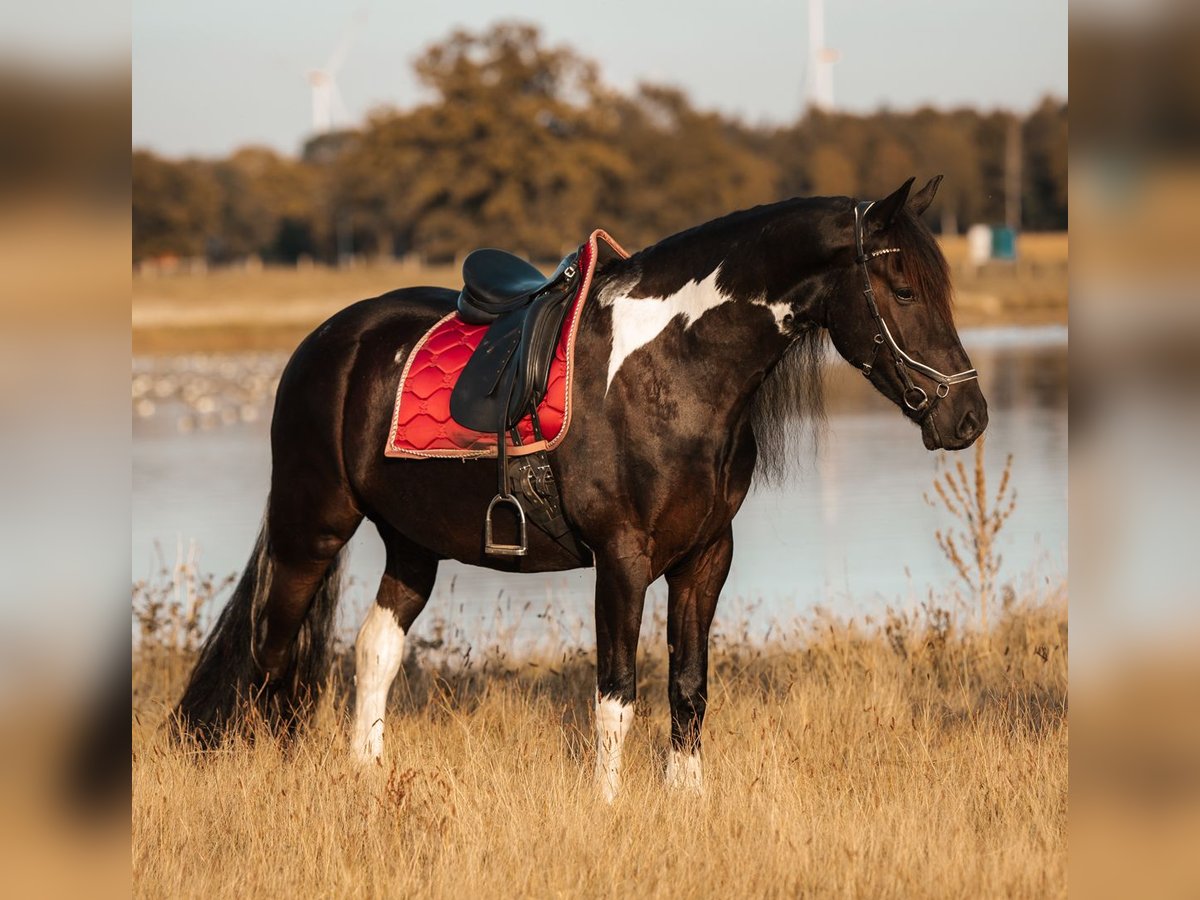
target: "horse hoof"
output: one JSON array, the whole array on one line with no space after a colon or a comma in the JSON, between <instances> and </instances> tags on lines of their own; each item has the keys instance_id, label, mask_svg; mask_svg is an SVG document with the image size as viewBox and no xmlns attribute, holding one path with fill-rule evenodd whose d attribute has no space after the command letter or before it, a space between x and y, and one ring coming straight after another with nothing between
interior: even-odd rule
<instances>
[{"instance_id":1,"label":"horse hoof","mask_svg":"<svg viewBox=\"0 0 1200 900\"><path fill-rule=\"evenodd\" d=\"M694 796L702 796L704 792L703 775L700 757L698 753L687 754L672 750L668 759L666 771L666 784L669 790L690 794Z\"/></svg>"}]
</instances>

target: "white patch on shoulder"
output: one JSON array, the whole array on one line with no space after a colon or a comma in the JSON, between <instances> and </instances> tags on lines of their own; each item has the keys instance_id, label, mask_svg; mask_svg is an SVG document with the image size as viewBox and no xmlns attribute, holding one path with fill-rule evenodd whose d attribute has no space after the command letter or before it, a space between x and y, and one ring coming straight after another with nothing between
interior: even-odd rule
<instances>
[{"instance_id":1,"label":"white patch on shoulder","mask_svg":"<svg viewBox=\"0 0 1200 900\"><path fill-rule=\"evenodd\" d=\"M612 698L601 698L597 693L596 708L597 751L595 772L597 784L605 801L612 804L620 790L620 774L622 759L622 745L634 718L634 706L622 704L619 700Z\"/></svg>"},{"instance_id":2,"label":"white patch on shoulder","mask_svg":"<svg viewBox=\"0 0 1200 900\"><path fill-rule=\"evenodd\" d=\"M754 299L753 302L761 304L771 311L775 319L777 327L781 333L786 335L790 332L785 321L791 314L791 305L785 302L768 303L764 298Z\"/></svg>"},{"instance_id":3,"label":"white patch on shoulder","mask_svg":"<svg viewBox=\"0 0 1200 900\"><path fill-rule=\"evenodd\" d=\"M405 632L399 625L392 611L374 604L363 623L356 639L356 707L352 733L352 750L360 762L369 763L381 757L383 748L384 720L389 689L399 670L403 659Z\"/></svg>"},{"instance_id":4,"label":"white patch on shoulder","mask_svg":"<svg viewBox=\"0 0 1200 900\"><path fill-rule=\"evenodd\" d=\"M606 392L623 363L634 351L654 340L676 316L683 316L685 328L708 311L733 299L716 287L720 270L720 266L702 281L691 281L673 295L666 297L630 297L626 292L601 301L612 308L612 347L607 376Z\"/></svg>"},{"instance_id":5,"label":"white patch on shoulder","mask_svg":"<svg viewBox=\"0 0 1200 900\"><path fill-rule=\"evenodd\" d=\"M685 753L672 748L668 758L666 770L666 783L668 788L698 795L704 792L701 758L698 752Z\"/></svg>"},{"instance_id":6,"label":"white patch on shoulder","mask_svg":"<svg viewBox=\"0 0 1200 900\"><path fill-rule=\"evenodd\" d=\"M406 357L407 357L408 349L403 347L398 350L394 356L394 362L398 364L403 363Z\"/></svg>"}]
</instances>

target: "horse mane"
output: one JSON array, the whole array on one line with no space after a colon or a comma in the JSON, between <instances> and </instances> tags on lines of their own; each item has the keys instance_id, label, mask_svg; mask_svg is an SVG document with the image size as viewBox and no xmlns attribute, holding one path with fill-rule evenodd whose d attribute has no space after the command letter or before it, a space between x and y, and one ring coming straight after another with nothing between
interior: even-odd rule
<instances>
[{"instance_id":1,"label":"horse mane","mask_svg":"<svg viewBox=\"0 0 1200 900\"><path fill-rule=\"evenodd\" d=\"M799 336L769 373L753 397L750 413L751 425L758 451L755 476L766 484L780 483L790 475L802 454L794 451L796 442L807 426L815 444L819 444L826 420L823 369L829 343L827 333L823 328L812 328Z\"/></svg>"}]
</instances>

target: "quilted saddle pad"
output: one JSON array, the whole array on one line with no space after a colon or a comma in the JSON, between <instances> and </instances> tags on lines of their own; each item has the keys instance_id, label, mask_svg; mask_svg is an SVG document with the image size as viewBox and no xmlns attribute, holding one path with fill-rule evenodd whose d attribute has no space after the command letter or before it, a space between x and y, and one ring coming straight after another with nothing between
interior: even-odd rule
<instances>
[{"instance_id":1,"label":"quilted saddle pad","mask_svg":"<svg viewBox=\"0 0 1200 900\"><path fill-rule=\"evenodd\" d=\"M497 456L497 434L478 432L461 426L450 416L450 396L458 377L489 326L467 324L454 311L436 322L418 341L409 354L401 375L384 455L399 458L467 458ZM575 344L582 309L588 298L598 259L614 256L627 259L628 253L603 230L594 230L579 252L580 285L564 321L549 373L546 395L536 411L543 441L535 441L531 416L527 416L517 425L521 441L518 447L508 438L509 452L518 455L542 449L552 450L565 438L571 421Z\"/></svg>"}]
</instances>

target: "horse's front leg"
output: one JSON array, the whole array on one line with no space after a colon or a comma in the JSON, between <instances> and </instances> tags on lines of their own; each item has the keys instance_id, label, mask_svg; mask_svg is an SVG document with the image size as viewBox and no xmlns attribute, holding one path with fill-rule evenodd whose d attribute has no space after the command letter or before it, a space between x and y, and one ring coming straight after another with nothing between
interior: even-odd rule
<instances>
[{"instance_id":1,"label":"horse's front leg","mask_svg":"<svg viewBox=\"0 0 1200 900\"><path fill-rule=\"evenodd\" d=\"M671 748L666 771L666 780L669 787L699 793L703 792L703 779L700 754L701 734L707 699L708 645L709 631L720 593L729 571L733 552L732 528L728 525L724 532L713 542L667 573L669 593L668 607L669 680L668 687L671 716Z\"/></svg>"},{"instance_id":2,"label":"horse's front leg","mask_svg":"<svg viewBox=\"0 0 1200 900\"><path fill-rule=\"evenodd\" d=\"M633 720L636 695L636 653L646 590L651 580L649 559L640 547L611 547L597 554L597 579L595 605L597 638L596 755L596 782L606 802L612 802L620 791L622 746Z\"/></svg>"}]
</instances>

